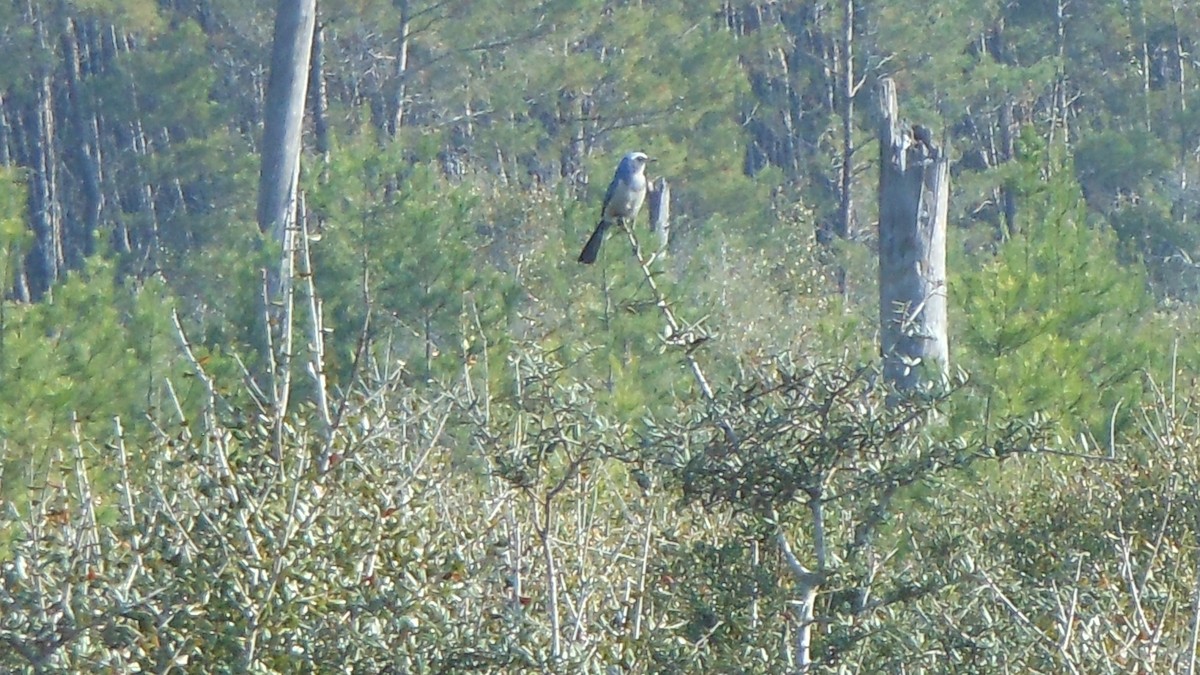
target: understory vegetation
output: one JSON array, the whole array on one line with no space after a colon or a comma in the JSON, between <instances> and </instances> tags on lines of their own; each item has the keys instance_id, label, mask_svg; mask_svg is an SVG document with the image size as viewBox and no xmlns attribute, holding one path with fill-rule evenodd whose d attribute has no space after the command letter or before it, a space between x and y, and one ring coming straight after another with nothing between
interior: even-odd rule
<instances>
[{"instance_id":1,"label":"understory vegetation","mask_svg":"<svg viewBox=\"0 0 1200 675\"><path fill-rule=\"evenodd\" d=\"M1193 673L1200 631L1200 352L1196 338L1198 9L1180 2L732 2L440 2L364 0L321 4L300 183L296 251L282 251L255 224L255 187L274 2L109 0L0 3L0 368L0 669L6 672ZM904 113L933 128L952 161L949 251L951 377L918 392L891 391L879 375L874 81L894 79ZM660 252L642 222L609 238L595 266L575 263L618 157L635 148L655 156L652 173L671 182L671 243ZM292 268L281 302L267 302L278 270Z\"/></svg>"}]
</instances>

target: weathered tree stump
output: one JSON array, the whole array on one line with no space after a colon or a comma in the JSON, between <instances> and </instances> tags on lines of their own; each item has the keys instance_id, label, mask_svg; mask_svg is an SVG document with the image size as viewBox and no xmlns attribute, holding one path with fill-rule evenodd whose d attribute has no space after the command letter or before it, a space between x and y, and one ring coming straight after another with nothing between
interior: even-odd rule
<instances>
[{"instance_id":1,"label":"weathered tree stump","mask_svg":"<svg viewBox=\"0 0 1200 675\"><path fill-rule=\"evenodd\" d=\"M655 256L665 255L669 240L670 218L670 188L665 178L661 177L648 183L647 198L649 208L650 226L651 233L656 237L655 246Z\"/></svg>"},{"instance_id":2,"label":"weathered tree stump","mask_svg":"<svg viewBox=\"0 0 1200 675\"><path fill-rule=\"evenodd\" d=\"M879 245L880 337L884 379L899 390L910 390L947 376L949 361L945 260L949 185L947 154L935 144L930 129L900 121L894 81L884 78L879 86L882 117L880 128Z\"/></svg>"}]
</instances>

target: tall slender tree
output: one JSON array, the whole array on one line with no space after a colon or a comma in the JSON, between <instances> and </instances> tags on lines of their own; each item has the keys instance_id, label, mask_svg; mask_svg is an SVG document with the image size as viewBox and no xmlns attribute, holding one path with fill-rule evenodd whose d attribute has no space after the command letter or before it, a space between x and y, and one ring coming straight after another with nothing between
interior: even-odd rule
<instances>
[{"instance_id":1,"label":"tall slender tree","mask_svg":"<svg viewBox=\"0 0 1200 675\"><path fill-rule=\"evenodd\" d=\"M264 128L257 216L260 230L270 234L275 241L283 243L295 209L295 193L300 163L301 131L307 91L310 60L316 13L316 0L279 0L276 12L269 78L264 104Z\"/></svg>"}]
</instances>

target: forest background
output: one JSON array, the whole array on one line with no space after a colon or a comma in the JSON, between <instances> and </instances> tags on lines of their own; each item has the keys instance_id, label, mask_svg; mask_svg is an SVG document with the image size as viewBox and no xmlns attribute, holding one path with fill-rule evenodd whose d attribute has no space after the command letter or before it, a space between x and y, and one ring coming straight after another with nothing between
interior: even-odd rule
<instances>
[{"instance_id":1,"label":"forest background","mask_svg":"<svg viewBox=\"0 0 1200 675\"><path fill-rule=\"evenodd\" d=\"M1200 542L1197 303L1200 299L1200 5L1182 0L831 1L347 0L320 4L312 51L294 252L259 231L255 211L276 4L257 0L31 0L0 3L0 598L0 667L7 670L467 672L1194 672L1200 617ZM948 263L952 378L942 386L900 397L878 382L878 80L896 81L904 116L930 127L952 166ZM643 149L672 187L669 249L644 269L619 232L591 268L575 263L619 156ZM632 232L647 254L652 240L640 223Z\"/></svg>"}]
</instances>

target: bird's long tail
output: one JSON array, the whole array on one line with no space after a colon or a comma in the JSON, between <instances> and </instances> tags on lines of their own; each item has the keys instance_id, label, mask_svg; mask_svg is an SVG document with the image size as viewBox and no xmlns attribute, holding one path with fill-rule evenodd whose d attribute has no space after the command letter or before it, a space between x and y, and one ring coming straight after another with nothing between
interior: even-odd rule
<instances>
[{"instance_id":1,"label":"bird's long tail","mask_svg":"<svg viewBox=\"0 0 1200 675\"><path fill-rule=\"evenodd\" d=\"M591 264L595 262L598 256L604 237L608 225L607 221L602 220L596 227L584 247L578 258L578 262L586 264Z\"/></svg>"}]
</instances>

